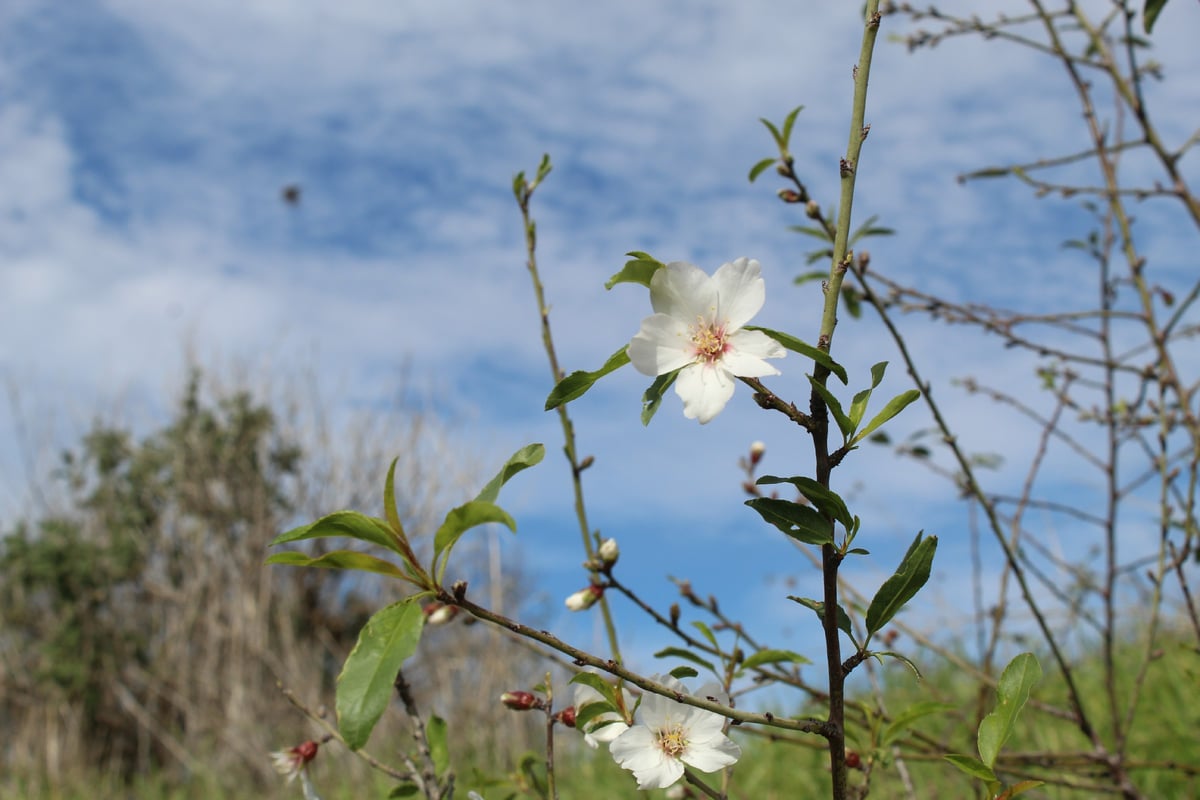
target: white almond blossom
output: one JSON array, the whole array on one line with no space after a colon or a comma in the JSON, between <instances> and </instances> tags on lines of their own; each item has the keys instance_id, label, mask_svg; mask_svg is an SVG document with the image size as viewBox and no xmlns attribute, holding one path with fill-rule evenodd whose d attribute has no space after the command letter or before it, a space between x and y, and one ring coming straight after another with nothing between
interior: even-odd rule
<instances>
[{"instance_id":1,"label":"white almond blossom","mask_svg":"<svg viewBox=\"0 0 1200 800\"><path fill-rule=\"evenodd\" d=\"M685 765L707 773L732 765L740 758L741 748L724 734L725 718L719 714L683 704L664 696L646 693L638 712L639 722L618 736L610 745L610 752L620 766L633 772L641 789L666 788L677 782L684 773ZM710 698L723 704L729 703L727 697L717 683L707 683L696 692L694 696ZM670 676L653 678L677 692L691 694L683 683Z\"/></svg>"},{"instance_id":2,"label":"white almond blossom","mask_svg":"<svg viewBox=\"0 0 1200 800\"><path fill-rule=\"evenodd\" d=\"M765 302L765 287L758 260L741 258L721 266L711 277L693 264L673 262L656 272L650 282L651 301L655 314L645 319L627 349L632 364L645 375L658 376L679 370L674 389L683 402L685 416L706 424L722 410L734 392L735 377L761 377L780 373L763 359L785 357L785 348L760 331L742 330Z\"/></svg>"}]
</instances>

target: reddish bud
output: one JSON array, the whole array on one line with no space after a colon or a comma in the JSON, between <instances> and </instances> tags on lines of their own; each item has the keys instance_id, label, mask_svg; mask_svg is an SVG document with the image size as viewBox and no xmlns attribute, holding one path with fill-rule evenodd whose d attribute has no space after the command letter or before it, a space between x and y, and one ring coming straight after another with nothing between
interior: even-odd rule
<instances>
[{"instance_id":1,"label":"reddish bud","mask_svg":"<svg viewBox=\"0 0 1200 800\"><path fill-rule=\"evenodd\" d=\"M523 711L529 710L537 706L538 700L536 696L527 691L518 691L507 691L501 695L501 702L507 707L514 710Z\"/></svg>"},{"instance_id":2,"label":"reddish bud","mask_svg":"<svg viewBox=\"0 0 1200 800\"><path fill-rule=\"evenodd\" d=\"M576 710L574 706L570 706L561 710L554 716L555 720L567 727L574 728L576 724Z\"/></svg>"},{"instance_id":3,"label":"reddish bud","mask_svg":"<svg viewBox=\"0 0 1200 800\"><path fill-rule=\"evenodd\" d=\"M794 190L790 189L780 189L777 196L786 203L798 203L802 201L800 194Z\"/></svg>"},{"instance_id":4,"label":"reddish bud","mask_svg":"<svg viewBox=\"0 0 1200 800\"><path fill-rule=\"evenodd\" d=\"M851 750L846 752L845 761L846 766L850 769L857 769L861 768L861 756L855 751Z\"/></svg>"}]
</instances>

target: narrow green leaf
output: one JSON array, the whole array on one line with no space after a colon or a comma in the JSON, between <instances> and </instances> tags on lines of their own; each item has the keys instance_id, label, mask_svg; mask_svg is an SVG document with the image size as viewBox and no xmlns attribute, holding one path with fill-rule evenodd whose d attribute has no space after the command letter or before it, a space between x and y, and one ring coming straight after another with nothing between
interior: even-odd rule
<instances>
[{"instance_id":1,"label":"narrow green leaf","mask_svg":"<svg viewBox=\"0 0 1200 800\"><path fill-rule=\"evenodd\" d=\"M628 345L624 345L611 355L600 369L590 372L581 370L573 372L561 380L552 390L548 397L544 406L544 410L549 411L583 396L600 378L631 362L627 350Z\"/></svg>"},{"instance_id":2,"label":"narrow green leaf","mask_svg":"<svg viewBox=\"0 0 1200 800\"><path fill-rule=\"evenodd\" d=\"M778 160L777 157L769 157L761 160L754 165L749 172L749 182L753 183L761 173L774 164Z\"/></svg>"},{"instance_id":3,"label":"narrow green leaf","mask_svg":"<svg viewBox=\"0 0 1200 800\"><path fill-rule=\"evenodd\" d=\"M395 457L391 463L387 472L384 491L384 500L385 516L393 531L397 537L403 538L405 535L401 521L398 513L395 495L395 470L399 457Z\"/></svg>"},{"instance_id":4,"label":"narrow green leaf","mask_svg":"<svg viewBox=\"0 0 1200 800\"><path fill-rule=\"evenodd\" d=\"M433 715L426 725L426 735L435 772L438 775L444 774L449 765L448 734L446 721L440 717Z\"/></svg>"},{"instance_id":5,"label":"narrow green leaf","mask_svg":"<svg viewBox=\"0 0 1200 800\"><path fill-rule=\"evenodd\" d=\"M511 456L498 473L494 476L477 496L474 500L486 503L494 503L498 496L501 488L514 476L520 472L541 462L545 454L544 446L538 442L523 447Z\"/></svg>"},{"instance_id":6,"label":"narrow green leaf","mask_svg":"<svg viewBox=\"0 0 1200 800\"><path fill-rule=\"evenodd\" d=\"M435 534L435 557L449 550L466 531L483 524L492 523L502 523L512 531L516 530L515 522L507 512L490 502L475 500L452 509L447 515L444 521Z\"/></svg>"},{"instance_id":7,"label":"narrow green leaf","mask_svg":"<svg viewBox=\"0 0 1200 800\"><path fill-rule=\"evenodd\" d=\"M789 595L788 599L798 603L814 611L822 622L824 621L824 603L810 598L803 598ZM851 639L857 645L849 617L843 608L839 605L837 609L837 627Z\"/></svg>"},{"instance_id":8,"label":"narrow green leaf","mask_svg":"<svg viewBox=\"0 0 1200 800\"><path fill-rule=\"evenodd\" d=\"M348 747L355 751L365 744L392 697L396 675L402 663L415 652L420 638L424 617L420 604L412 597L385 607L373 615L360 632L357 642L347 659L337 680L336 706L339 729Z\"/></svg>"},{"instance_id":9,"label":"narrow green leaf","mask_svg":"<svg viewBox=\"0 0 1200 800\"><path fill-rule=\"evenodd\" d=\"M647 254L639 251L634 251L627 254L634 259L626 262L622 269L611 277L605 284L605 288L610 290L616 285L622 283L637 283L649 287L654 274L666 265L662 262Z\"/></svg>"},{"instance_id":10,"label":"narrow green leaf","mask_svg":"<svg viewBox=\"0 0 1200 800\"><path fill-rule=\"evenodd\" d=\"M393 798L404 798L416 796L419 791L418 787L410 781L396 785L389 793L387 797L391 800Z\"/></svg>"},{"instance_id":11,"label":"narrow green leaf","mask_svg":"<svg viewBox=\"0 0 1200 800\"><path fill-rule=\"evenodd\" d=\"M911 659L904 655L893 651L870 651L868 655L874 658L882 664L885 657L889 657L899 661L910 669L918 680L923 678L922 674L916 664Z\"/></svg>"},{"instance_id":12,"label":"narrow green leaf","mask_svg":"<svg viewBox=\"0 0 1200 800\"><path fill-rule=\"evenodd\" d=\"M517 173L514 177L512 186L515 197L520 201L523 199L523 194L525 187L525 175L523 171Z\"/></svg>"},{"instance_id":13,"label":"narrow green leaf","mask_svg":"<svg viewBox=\"0 0 1200 800\"><path fill-rule=\"evenodd\" d=\"M815 270L800 274L794 279L794 283L799 285L816 280L825 280L828 276L828 272L823 270Z\"/></svg>"},{"instance_id":14,"label":"narrow green leaf","mask_svg":"<svg viewBox=\"0 0 1200 800\"><path fill-rule=\"evenodd\" d=\"M321 518L312 523L292 529L276 537L269 545L272 546L309 539L343 536L379 545L398 553L402 552L397 543L394 534L386 521L364 515L355 511L338 511Z\"/></svg>"},{"instance_id":15,"label":"narrow green leaf","mask_svg":"<svg viewBox=\"0 0 1200 800\"><path fill-rule=\"evenodd\" d=\"M915 722L927 716L956 709L955 705L930 701L918 702L907 708L895 717L884 730L881 736L880 745L886 747L912 728Z\"/></svg>"},{"instance_id":16,"label":"narrow green leaf","mask_svg":"<svg viewBox=\"0 0 1200 800\"><path fill-rule=\"evenodd\" d=\"M767 128L771 134L776 144L781 151L786 149L786 144L781 134L774 124L765 118L760 118L760 120Z\"/></svg>"},{"instance_id":17,"label":"narrow green leaf","mask_svg":"<svg viewBox=\"0 0 1200 800\"><path fill-rule=\"evenodd\" d=\"M996 757L1012 733L1017 717L1027 701L1032 689L1042 678L1042 670L1033 653L1022 653L1011 660L1003 672L997 687L997 706L980 724L978 731L978 746L982 761L990 767L994 765Z\"/></svg>"},{"instance_id":18,"label":"narrow green leaf","mask_svg":"<svg viewBox=\"0 0 1200 800\"><path fill-rule=\"evenodd\" d=\"M834 361L828 353L810 345L791 335L758 326L743 326L747 330L756 330L764 333L787 349L799 353L823 366L840 379L844 385L849 382L845 369Z\"/></svg>"},{"instance_id":19,"label":"narrow green leaf","mask_svg":"<svg viewBox=\"0 0 1200 800\"><path fill-rule=\"evenodd\" d=\"M967 775L994 784L998 779L990 767L976 759L967 755L950 754L942 757Z\"/></svg>"},{"instance_id":20,"label":"narrow green leaf","mask_svg":"<svg viewBox=\"0 0 1200 800\"><path fill-rule=\"evenodd\" d=\"M851 419L845 414L839 401L826 387L810 375L806 375L813 389L822 399L834 417L835 421L843 435L845 442L854 432L854 425Z\"/></svg>"},{"instance_id":21,"label":"narrow green leaf","mask_svg":"<svg viewBox=\"0 0 1200 800\"><path fill-rule=\"evenodd\" d=\"M1143 9L1143 13L1144 33L1150 34L1157 19L1166 4L1167 0L1146 0Z\"/></svg>"},{"instance_id":22,"label":"narrow green leaf","mask_svg":"<svg viewBox=\"0 0 1200 800\"><path fill-rule=\"evenodd\" d=\"M822 545L833 541L833 532L830 523L813 508L782 499L761 497L745 501L746 505L754 509L767 522L773 525L790 537L802 542L815 545Z\"/></svg>"},{"instance_id":23,"label":"narrow green leaf","mask_svg":"<svg viewBox=\"0 0 1200 800\"><path fill-rule=\"evenodd\" d=\"M576 707L576 728L581 729L587 729L587 725L596 718L605 714L612 713L619 713L616 708L606 701L594 700L586 703L581 707Z\"/></svg>"},{"instance_id":24,"label":"narrow green leaf","mask_svg":"<svg viewBox=\"0 0 1200 800\"><path fill-rule=\"evenodd\" d=\"M698 671L691 667L681 665L674 668L669 671L669 674L677 679L681 679L695 677L699 674Z\"/></svg>"},{"instance_id":25,"label":"narrow green leaf","mask_svg":"<svg viewBox=\"0 0 1200 800\"><path fill-rule=\"evenodd\" d=\"M703 636L707 639L714 649L720 650L716 637L707 624L702 621L697 620L692 622L692 625L700 631Z\"/></svg>"},{"instance_id":26,"label":"narrow green leaf","mask_svg":"<svg viewBox=\"0 0 1200 800\"><path fill-rule=\"evenodd\" d=\"M300 552L290 551L275 553L267 559L266 564L364 571L409 580L408 576L393 563L367 554L355 551L338 550L324 554L317 558L312 558Z\"/></svg>"},{"instance_id":27,"label":"narrow green leaf","mask_svg":"<svg viewBox=\"0 0 1200 800\"><path fill-rule=\"evenodd\" d=\"M793 109L785 118L782 130L782 136L785 146L790 145L790 138L795 121L799 113L803 110L804 106L800 105Z\"/></svg>"},{"instance_id":28,"label":"narrow green leaf","mask_svg":"<svg viewBox=\"0 0 1200 800\"><path fill-rule=\"evenodd\" d=\"M708 661L682 648L669 647L653 654L657 658L669 658L667 657L681 658L703 667L711 671L715 671L713 665Z\"/></svg>"},{"instance_id":29,"label":"narrow green leaf","mask_svg":"<svg viewBox=\"0 0 1200 800\"><path fill-rule=\"evenodd\" d=\"M857 442L868 436L876 429L898 414L905 408L921 396L920 390L911 389L891 399L885 406L856 436L853 443Z\"/></svg>"},{"instance_id":30,"label":"narrow green leaf","mask_svg":"<svg viewBox=\"0 0 1200 800\"><path fill-rule=\"evenodd\" d=\"M740 666L740 670L743 671L767 664L789 663L810 664L811 660L802 655L789 650L773 649L764 649L756 652L747 657Z\"/></svg>"},{"instance_id":31,"label":"narrow green leaf","mask_svg":"<svg viewBox=\"0 0 1200 800\"><path fill-rule=\"evenodd\" d=\"M755 485L774 485L784 483L789 483L795 486L810 503L827 518L841 522L848 532L854 527L853 518L843 500L835 492L812 479L802 476L782 477L768 475L760 477Z\"/></svg>"},{"instance_id":32,"label":"narrow green leaf","mask_svg":"<svg viewBox=\"0 0 1200 800\"><path fill-rule=\"evenodd\" d=\"M830 233L824 227L816 226L792 225L786 228L793 232L801 233L824 241L831 241ZM823 279L827 279L830 276L828 271L813 272L813 274Z\"/></svg>"},{"instance_id":33,"label":"narrow green leaf","mask_svg":"<svg viewBox=\"0 0 1200 800\"><path fill-rule=\"evenodd\" d=\"M537 170L537 180L539 183L546 178L552 169L552 166L549 154L544 154Z\"/></svg>"},{"instance_id":34,"label":"narrow green leaf","mask_svg":"<svg viewBox=\"0 0 1200 800\"><path fill-rule=\"evenodd\" d=\"M602 696L609 707L613 709L617 708L617 699L615 686L596 673L588 672L580 672L570 679L569 683L586 685L597 691Z\"/></svg>"},{"instance_id":35,"label":"narrow green leaf","mask_svg":"<svg viewBox=\"0 0 1200 800\"><path fill-rule=\"evenodd\" d=\"M1045 785L1045 781L1031 779L1021 781L1005 790L1003 793L997 796L996 800L1010 800L1026 792L1039 787Z\"/></svg>"},{"instance_id":36,"label":"narrow green leaf","mask_svg":"<svg viewBox=\"0 0 1200 800\"><path fill-rule=\"evenodd\" d=\"M659 408L665 393L673 384L678 376L679 370L672 372L657 377L643 395L642 404L641 420L643 425L647 426Z\"/></svg>"},{"instance_id":37,"label":"narrow green leaf","mask_svg":"<svg viewBox=\"0 0 1200 800\"><path fill-rule=\"evenodd\" d=\"M884 582L870 603L866 618L868 637L877 632L892 619L923 586L928 580L937 544L937 537L922 538L924 533L919 533L894 574Z\"/></svg>"}]
</instances>

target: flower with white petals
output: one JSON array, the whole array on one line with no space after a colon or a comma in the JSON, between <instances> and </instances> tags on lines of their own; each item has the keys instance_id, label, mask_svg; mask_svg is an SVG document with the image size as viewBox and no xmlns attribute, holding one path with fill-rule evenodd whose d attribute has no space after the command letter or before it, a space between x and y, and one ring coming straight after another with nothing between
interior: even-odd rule
<instances>
[{"instance_id":1,"label":"flower with white petals","mask_svg":"<svg viewBox=\"0 0 1200 800\"><path fill-rule=\"evenodd\" d=\"M641 373L655 377L679 370L674 389L683 402L685 416L706 424L722 410L734 392L735 377L761 377L780 373L763 359L785 357L785 348L760 331L742 330L765 302L765 286L757 260L741 258L721 266L711 277L694 265L676 261L657 271L650 282L651 301L655 314L645 319L627 349L631 361Z\"/></svg>"},{"instance_id":2,"label":"flower with white petals","mask_svg":"<svg viewBox=\"0 0 1200 800\"><path fill-rule=\"evenodd\" d=\"M683 777L685 765L707 773L732 765L740 758L741 748L724 734L725 718L719 714L680 703L664 696L646 693L643 697L639 712L640 721L610 743L610 752L620 766L633 772L638 782L638 789L667 788ZM727 705L728 699L715 682L701 687L695 694ZM690 694L686 686L671 676L653 678L678 693Z\"/></svg>"},{"instance_id":3,"label":"flower with white petals","mask_svg":"<svg viewBox=\"0 0 1200 800\"><path fill-rule=\"evenodd\" d=\"M583 729L585 743L594 750L601 743L609 743L630 728L623 717L617 712L610 711L598 715L586 723ZM575 684L573 699L577 715L588 705L604 701L603 696L595 689L585 684ZM626 689L622 688L622 692L625 708L630 711L634 705L633 695Z\"/></svg>"}]
</instances>

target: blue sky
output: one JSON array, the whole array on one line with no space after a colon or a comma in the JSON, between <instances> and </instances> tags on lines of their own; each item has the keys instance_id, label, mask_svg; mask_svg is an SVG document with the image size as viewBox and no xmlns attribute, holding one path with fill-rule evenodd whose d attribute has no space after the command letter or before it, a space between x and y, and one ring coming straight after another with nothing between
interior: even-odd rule
<instances>
[{"instance_id":1,"label":"blue sky","mask_svg":"<svg viewBox=\"0 0 1200 800\"><path fill-rule=\"evenodd\" d=\"M541 411L548 385L511 178L549 153L556 168L536 198L541 264L561 359L566 369L593 369L636 331L650 304L636 287L602 288L632 249L712 269L743 254L761 261L769 296L758 322L814 340L821 305L815 286L791 287L809 243L785 228L806 221L776 200L770 173L752 187L745 172L772 147L760 123L803 103L793 143L798 169L823 205L834 201L859 41L856 5L666 0L658 3L462 2L174 0L8 0L0 14L0 376L18 390L22 411L0 411L0 510L28 508L17 434L68 445L95 413L164 413L185 356L284 370L315 369L347 409L385 405L403 370L451 420L458 447L489 471L528 441L547 443L547 463L515 480L502 499L522 527L506 558L522 559L552 603L545 612L556 629L587 639L586 624L558 613L559 600L584 580L556 418ZM879 269L951 297L1038 309L1074 300L1082 258L1059 251L1062 239L1081 235L1087 217L1073 204L1036 200L1015 183L956 184L958 172L1058 152L1080 142L1080 115L1056 67L1021 50L965 38L913 56L887 40L877 46L868 115L872 128L860 169L856 220L876 214L899 235L869 245ZM736 460L756 438L769 443L765 471L794 475L810 468L809 444L781 419L755 409L744 386L721 417L703 428L683 418L673 394L648 430L637 420L645 379L626 368L572 407L582 451L597 456L586 483L592 524L622 542L624 575L659 600L671 596L666 574L689 578L779 645L808 651L816 633L811 615L782 596L817 593L815 576L785 541L742 506ZM873 452L847 461L834 478L865 522L862 543L878 556L853 567L872 588L920 528L942 536L930 617L969 607L966 517L950 486L903 462ZM995 406L952 387L953 378L981 372L1001 387L1030 382L1032 362L983 338L910 319L908 331L941 399L971 450L1002 453L1018 469L993 476L1001 490L1015 487L1034 442L998 421ZM1171 79L1149 90L1165 130L1176 141L1191 132L1200 98L1197 6L1178 1L1169 5L1154 41ZM878 324L843 320L834 349L859 389L871 363L897 358ZM1194 250L1173 240L1171 214L1146 212L1150 252L1167 276L1194 271ZM806 363L792 354L772 388L804 403ZM666 644L630 617L632 647L646 653ZM916 406L895 427L897 436L929 424ZM298 208L279 202L280 188L293 182L304 188ZM895 365L878 397L910 388ZM1070 455L1055 454L1064 483L1074 480Z\"/></svg>"}]
</instances>

